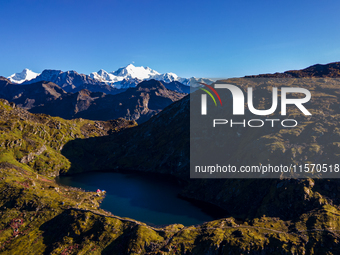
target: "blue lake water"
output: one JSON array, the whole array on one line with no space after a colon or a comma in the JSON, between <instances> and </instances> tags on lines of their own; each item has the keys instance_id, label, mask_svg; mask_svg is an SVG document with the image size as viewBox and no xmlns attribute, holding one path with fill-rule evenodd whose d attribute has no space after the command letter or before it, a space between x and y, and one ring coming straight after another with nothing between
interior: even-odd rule
<instances>
[{"instance_id":1,"label":"blue lake water","mask_svg":"<svg viewBox=\"0 0 340 255\"><path fill-rule=\"evenodd\" d=\"M201 210L201 208L185 200L179 198L178 195L181 189L177 184L164 178L149 175L113 173L103 172L91 172L68 176L63 176L57 177L56 181L60 184L81 188L87 191L105 190L107 192L105 198L102 202L100 207L105 210L109 211L113 214L118 216L131 218L153 225L165 225L179 223L186 226L200 224L204 222L214 220L214 217Z\"/></svg>"}]
</instances>

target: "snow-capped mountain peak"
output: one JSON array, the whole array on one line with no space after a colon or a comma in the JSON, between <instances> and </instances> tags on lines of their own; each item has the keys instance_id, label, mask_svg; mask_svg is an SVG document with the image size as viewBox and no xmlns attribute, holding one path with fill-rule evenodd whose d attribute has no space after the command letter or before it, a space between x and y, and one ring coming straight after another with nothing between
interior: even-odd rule
<instances>
[{"instance_id":1,"label":"snow-capped mountain peak","mask_svg":"<svg viewBox=\"0 0 340 255\"><path fill-rule=\"evenodd\" d=\"M15 73L8 77L7 77L11 82L19 84L23 83L23 82L31 80L35 78L39 75L41 74L37 73L36 73L26 68L20 73Z\"/></svg>"},{"instance_id":2,"label":"snow-capped mountain peak","mask_svg":"<svg viewBox=\"0 0 340 255\"><path fill-rule=\"evenodd\" d=\"M175 73L168 73L162 74L148 67L142 67L144 66L137 67L132 64L128 65L117 70L112 72L108 72L101 69L100 71L89 74L91 78L99 80L116 88L125 88L137 85L137 82L153 79L169 83L174 81L178 81L188 86L189 80L187 79L178 77ZM129 83L125 82L129 80Z\"/></svg>"},{"instance_id":3,"label":"snow-capped mountain peak","mask_svg":"<svg viewBox=\"0 0 340 255\"><path fill-rule=\"evenodd\" d=\"M125 78L135 78L143 80L146 79L150 78L152 76L160 74L148 67L142 67L144 66L137 67L132 64L130 64L125 67L120 68L116 71L110 73L113 74L113 75Z\"/></svg>"},{"instance_id":4,"label":"snow-capped mountain peak","mask_svg":"<svg viewBox=\"0 0 340 255\"><path fill-rule=\"evenodd\" d=\"M101 69L97 72L99 75L108 74L105 70Z\"/></svg>"}]
</instances>

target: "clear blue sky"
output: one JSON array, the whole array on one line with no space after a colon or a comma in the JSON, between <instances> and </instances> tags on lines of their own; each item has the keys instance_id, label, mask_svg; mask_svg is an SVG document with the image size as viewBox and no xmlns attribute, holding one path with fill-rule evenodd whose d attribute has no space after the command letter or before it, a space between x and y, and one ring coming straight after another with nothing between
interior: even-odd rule
<instances>
[{"instance_id":1,"label":"clear blue sky","mask_svg":"<svg viewBox=\"0 0 340 255\"><path fill-rule=\"evenodd\" d=\"M75 70L81 73L88 73L102 69L113 71L130 63L147 66L160 72L173 72L183 77L233 77L303 68L313 64L340 61L340 20L339 16L340 2L325 0L294 1L290 0L268 0L200 1L174 0L170 1L154 0L84 0L80 1L70 0L0 0L0 75L7 76L24 68L28 68L38 73L45 69Z\"/></svg>"}]
</instances>

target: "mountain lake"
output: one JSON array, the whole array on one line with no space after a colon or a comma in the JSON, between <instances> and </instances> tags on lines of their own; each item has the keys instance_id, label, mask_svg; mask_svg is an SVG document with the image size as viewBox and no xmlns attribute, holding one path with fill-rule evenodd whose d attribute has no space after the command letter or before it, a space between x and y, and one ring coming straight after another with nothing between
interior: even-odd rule
<instances>
[{"instance_id":1,"label":"mountain lake","mask_svg":"<svg viewBox=\"0 0 340 255\"><path fill-rule=\"evenodd\" d=\"M195 203L179 198L178 194L180 193L181 187L175 182L166 177L147 174L131 173L126 174L110 172L90 172L67 176L60 176L56 178L57 183L63 185L80 188L87 191L106 190L106 195L99 207L110 212L114 215L122 217L126 217L146 223L153 226L161 226L178 223L187 226L200 224L219 218L215 215L222 213L212 206L195 202Z\"/></svg>"}]
</instances>

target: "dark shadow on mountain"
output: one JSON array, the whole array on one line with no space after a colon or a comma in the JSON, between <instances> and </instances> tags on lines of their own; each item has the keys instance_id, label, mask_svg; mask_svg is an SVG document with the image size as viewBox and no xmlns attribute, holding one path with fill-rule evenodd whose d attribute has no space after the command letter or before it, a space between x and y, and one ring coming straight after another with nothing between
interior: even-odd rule
<instances>
[{"instance_id":1,"label":"dark shadow on mountain","mask_svg":"<svg viewBox=\"0 0 340 255\"><path fill-rule=\"evenodd\" d=\"M80 212L83 210L75 209L67 209L47 222L46 222L38 229L43 232L42 236L43 238L43 242L46 246L44 254L50 254L54 250L58 248L60 243L63 243L66 237L69 237L73 239L73 243L69 245L66 249L72 250L72 246L81 245L85 239L91 239L94 241L99 241L98 237L100 237L105 230L105 220L103 221L104 216L93 217L91 216L87 220L91 220L92 227L87 231L83 231L81 235L75 233L74 226L75 225L79 224L79 218L80 216L82 221L86 221L86 215L84 214L79 214L76 216L72 215L72 211L75 212ZM131 226L130 228L125 229L123 234L121 235L105 248L102 254L110 254L109 251L113 249L121 249L122 252L126 251L128 247L126 246L128 242L133 234L136 226ZM112 231L116 231L113 228Z\"/></svg>"},{"instance_id":2,"label":"dark shadow on mountain","mask_svg":"<svg viewBox=\"0 0 340 255\"><path fill-rule=\"evenodd\" d=\"M287 178L265 179L190 179L189 175L190 155L190 98L188 96L167 107L161 112L139 126L132 128L104 137L70 141L64 148L62 152L72 163L69 174L86 171L134 171L164 174L168 174L175 177L183 183L184 187L180 194L184 197L211 203L228 211L232 217L244 219L266 216L295 221L304 213L316 208L322 207L328 200L335 204L340 204L337 188L339 183L336 179L293 179ZM229 142L225 149L226 160L232 165L258 165L262 163L277 165L303 164L306 160L313 162L337 162L339 150L334 142L339 140L340 133L335 128L340 120L339 110L338 83L325 83L325 79L314 79L311 84L303 80L294 80L291 86L306 86L313 91L313 98L306 106L313 114L313 118L307 118L300 113L298 109L292 108L290 113L302 125L293 129L267 126L263 128L254 130L250 128L239 127L226 129L224 134L229 138ZM231 82L237 85L244 91L251 85L254 89L254 107L270 108L271 100L271 88L276 85L277 79L259 79L255 81L248 79L232 79L225 82ZM221 95L223 103L229 105L228 109L232 110L232 102L230 94ZM204 137L205 127L201 127L196 131ZM269 118L282 119L279 111ZM255 118L246 110L245 119ZM208 104L208 108L212 110L213 104L212 100ZM320 200L317 194L323 196L325 200ZM232 116L229 112L225 112L226 116ZM215 135L212 131L209 135Z\"/></svg>"},{"instance_id":3,"label":"dark shadow on mountain","mask_svg":"<svg viewBox=\"0 0 340 255\"><path fill-rule=\"evenodd\" d=\"M175 103L166 108L163 112L138 127L127 129L109 136L84 139L77 139L69 142L63 147L62 154L71 161L71 168L67 174L80 173L86 171L116 171L123 172L135 171L147 173L155 173L172 176L181 182L184 187L180 194L184 198L194 201L202 201L207 203L202 206L209 212L211 203L229 213L224 216L232 216L236 218L251 218L256 216L263 199L271 191L271 186L276 185L277 180L221 179L203 179L191 180L189 176L189 104L189 97ZM267 216L282 216L274 209ZM125 196L124 192L120 195ZM137 199L135 203L139 204Z\"/></svg>"},{"instance_id":4,"label":"dark shadow on mountain","mask_svg":"<svg viewBox=\"0 0 340 255\"><path fill-rule=\"evenodd\" d=\"M39 230L43 232L42 236L43 238L43 242L46 246L44 254L49 254L58 247L58 243L63 242L64 237L70 236L76 241L74 242L79 244L82 242L82 238L77 235L72 229L72 225L74 222L74 217L70 215L71 210L65 210L60 214L51 219L40 226Z\"/></svg>"},{"instance_id":5,"label":"dark shadow on mountain","mask_svg":"<svg viewBox=\"0 0 340 255\"><path fill-rule=\"evenodd\" d=\"M115 239L102 250L101 254L106 255L115 254L113 253L121 252L121 254L123 254L127 252L129 248L129 244L130 240L135 240L133 239L138 237L137 236L136 234L138 226L134 225L136 226L132 226L129 228L125 229L123 234L122 234L117 238Z\"/></svg>"}]
</instances>

